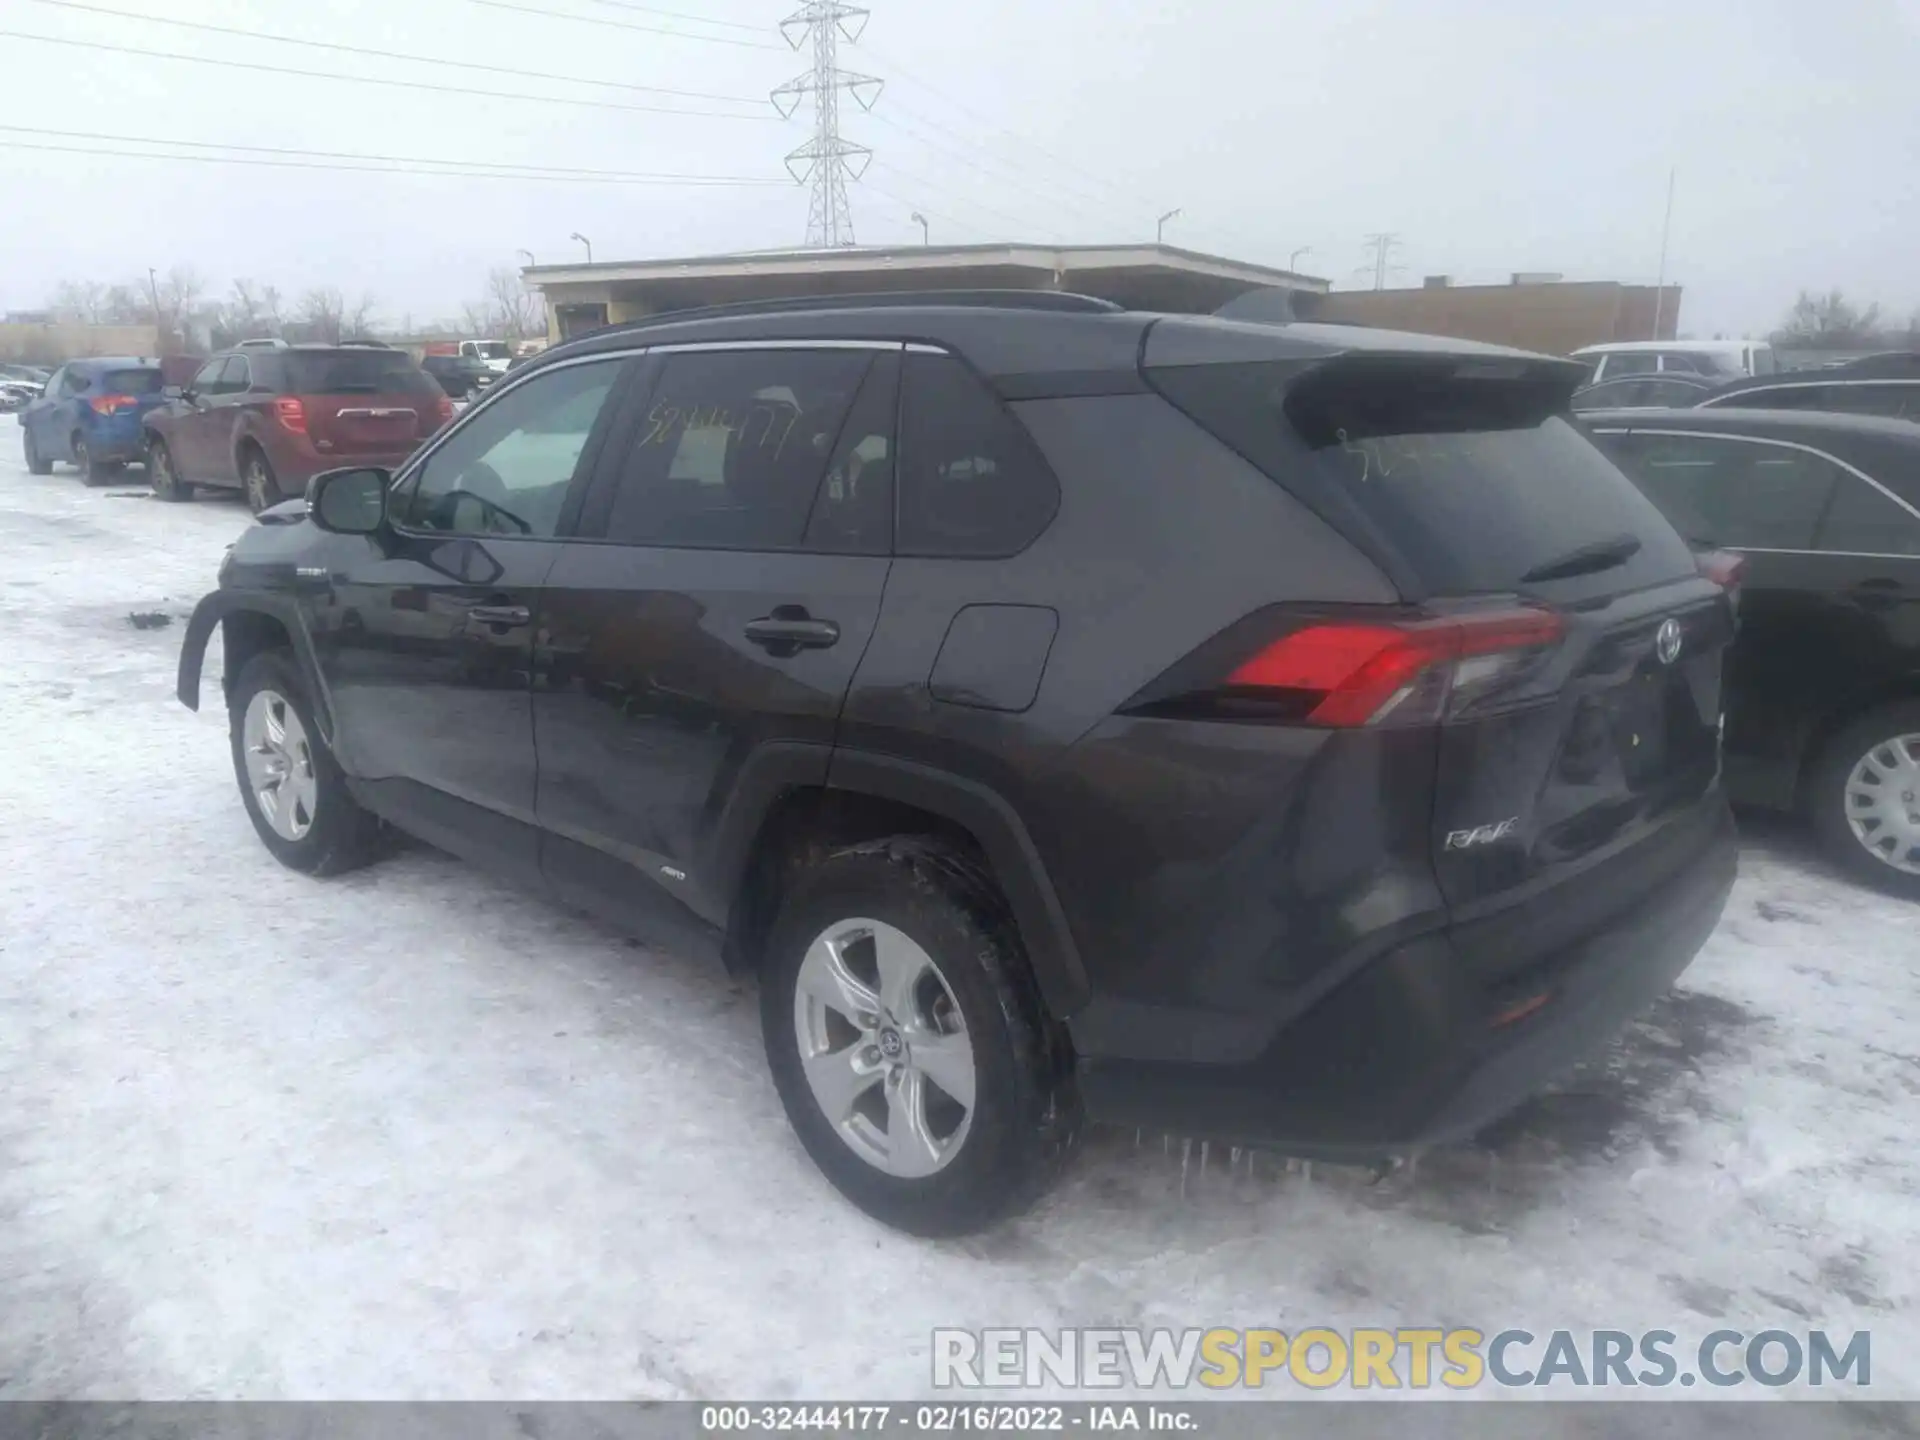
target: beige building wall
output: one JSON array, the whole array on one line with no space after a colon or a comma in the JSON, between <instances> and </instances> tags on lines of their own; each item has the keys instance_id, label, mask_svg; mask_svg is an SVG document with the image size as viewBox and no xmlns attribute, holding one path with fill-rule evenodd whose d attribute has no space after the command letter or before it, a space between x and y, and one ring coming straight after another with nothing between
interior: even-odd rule
<instances>
[{"instance_id":1,"label":"beige building wall","mask_svg":"<svg viewBox=\"0 0 1920 1440\"><path fill-rule=\"evenodd\" d=\"M91 356L158 356L159 334L153 326L92 326L76 323L28 324L0 323L0 360L48 365Z\"/></svg>"}]
</instances>

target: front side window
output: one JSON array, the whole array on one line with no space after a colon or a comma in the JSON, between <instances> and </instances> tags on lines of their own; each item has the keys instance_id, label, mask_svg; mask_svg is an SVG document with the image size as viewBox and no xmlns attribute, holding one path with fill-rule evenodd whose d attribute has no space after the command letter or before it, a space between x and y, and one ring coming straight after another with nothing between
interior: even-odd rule
<instances>
[{"instance_id":1,"label":"front side window","mask_svg":"<svg viewBox=\"0 0 1920 1440\"><path fill-rule=\"evenodd\" d=\"M1825 386L1827 402L1825 408L1844 413L1920 420L1920 384L1896 383L1856 383Z\"/></svg>"},{"instance_id":2,"label":"front side window","mask_svg":"<svg viewBox=\"0 0 1920 1440\"><path fill-rule=\"evenodd\" d=\"M848 490L851 462L840 441L877 356L868 350L790 350L693 352L667 355L621 470L605 532L609 540L666 547L778 551L801 547L830 470L839 477L839 499L829 503L855 503L882 493L886 481L877 469L868 485L867 463L885 460L886 416L878 416L880 453L868 445L854 492Z\"/></svg>"},{"instance_id":3,"label":"front side window","mask_svg":"<svg viewBox=\"0 0 1920 1440\"><path fill-rule=\"evenodd\" d=\"M519 386L482 409L427 456L397 507L399 524L436 533L546 537L556 534L560 515L589 438L610 397L626 360L610 359L553 369Z\"/></svg>"},{"instance_id":4,"label":"front side window","mask_svg":"<svg viewBox=\"0 0 1920 1440\"><path fill-rule=\"evenodd\" d=\"M1655 355L1636 353L1617 353L1606 356L1604 372L1605 378L1614 379L1635 375L1657 373L1660 359Z\"/></svg>"},{"instance_id":5,"label":"front side window","mask_svg":"<svg viewBox=\"0 0 1920 1440\"><path fill-rule=\"evenodd\" d=\"M1736 391L1716 403L1734 408L1786 409L1795 410L1825 410L1834 408L1829 402L1828 387L1816 384L1801 383Z\"/></svg>"},{"instance_id":6,"label":"front side window","mask_svg":"<svg viewBox=\"0 0 1920 1440\"><path fill-rule=\"evenodd\" d=\"M1710 435L1640 435L1602 436L1601 441L1682 534L1697 543L1735 548L1803 550L1813 547L1816 528L1838 481L1846 473L1827 458L1798 449Z\"/></svg>"},{"instance_id":7,"label":"front side window","mask_svg":"<svg viewBox=\"0 0 1920 1440\"><path fill-rule=\"evenodd\" d=\"M226 357L218 357L203 365L195 374L188 388L198 394L219 394L218 388L220 377L227 363Z\"/></svg>"}]
</instances>

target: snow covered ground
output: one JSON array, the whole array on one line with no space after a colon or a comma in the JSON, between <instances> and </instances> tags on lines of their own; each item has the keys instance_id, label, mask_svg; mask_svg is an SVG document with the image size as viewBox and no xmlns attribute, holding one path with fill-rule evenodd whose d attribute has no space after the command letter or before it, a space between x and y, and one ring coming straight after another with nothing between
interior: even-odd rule
<instances>
[{"instance_id":1,"label":"snow covered ground","mask_svg":"<svg viewBox=\"0 0 1920 1440\"><path fill-rule=\"evenodd\" d=\"M219 705L190 714L171 695L182 620L248 516L228 500L169 506L138 497L145 479L88 491L70 471L28 477L12 424L0 425L0 1397L905 1397L927 1392L934 1325L1472 1325L1483 1328L1871 1329L1875 1397L1920 1396L1920 1145L1920 911L1835 879L1787 829L1750 841L1727 920L1676 991L1591 1073L1469 1146L1369 1187L1361 1174L1192 1156L1183 1178L1178 1140L1097 1135L1063 1187L1036 1214L978 1242L928 1245L885 1232L836 1198L792 1141L763 1068L753 999L708 970L652 953L422 849L334 883L281 870L256 841L235 795ZM164 629L129 623L145 611L175 617Z\"/></svg>"}]
</instances>

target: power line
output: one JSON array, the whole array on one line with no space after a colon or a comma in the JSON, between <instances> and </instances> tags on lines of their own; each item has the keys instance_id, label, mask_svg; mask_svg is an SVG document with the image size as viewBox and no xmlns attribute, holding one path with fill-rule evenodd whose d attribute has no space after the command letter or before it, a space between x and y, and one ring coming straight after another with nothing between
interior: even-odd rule
<instances>
[{"instance_id":1,"label":"power line","mask_svg":"<svg viewBox=\"0 0 1920 1440\"><path fill-rule=\"evenodd\" d=\"M1031 228L1028 222L997 208L976 200L967 199L964 203L970 208L992 216L1014 227L1016 231ZM871 167L884 170L906 181L924 185L918 178L885 161L876 159ZM944 220L952 218L943 215Z\"/></svg>"},{"instance_id":2,"label":"power line","mask_svg":"<svg viewBox=\"0 0 1920 1440\"><path fill-rule=\"evenodd\" d=\"M1080 165L1042 147L1027 137L1006 129L991 117L985 115L895 59L888 57L869 45L861 47L883 64L914 81L931 94L944 100L956 109L1043 157L1087 177L1098 185L1127 200L1130 205L1143 204L1140 200L1117 185Z\"/></svg>"},{"instance_id":3,"label":"power line","mask_svg":"<svg viewBox=\"0 0 1920 1440\"><path fill-rule=\"evenodd\" d=\"M569 97L549 96L437 84L431 82L394 79L320 71L110 44L101 42L0 30L0 37L109 52L277 74L496 99L510 99L623 111L759 122L773 118L761 115L691 110L674 107L643 105ZM495 0L476 0L476 3L495 3Z\"/></svg>"},{"instance_id":4,"label":"power line","mask_svg":"<svg viewBox=\"0 0 1920 1440\"><path fill-rule=\"evenodd\" d=\"M669 36L675 38L779 53L779 47L771 44L711 35L703 35L593 16L579 15L501 0L470 0L470 2L492 8L610 28Z\"/></svg>"},{"instance_id":5,"label":"power line","mask_svg":"<svg viewBox=\"0 0 1920 1440\"><path fill-rule=\"evenodd\" d=\"M176 139L61 130L0 124L0 132L73 140L84 140L220 151L239 151L253 154L385 163L398 166L461 167L479 172L495 171L514 172L500 178L519 178L530 172L546 177L618 180L636 182L785 187L786 182L773 177L690 175L665 172L612 171L585 168L406 156L396 156ZM153 158L201 158L158 156Z\"/></svg>"},{"instance_id":6,"label":"power line","mask_svg":"<svg viewBox=\"0 0 1920 1440\"><path fill-rule=\"evenodd\" d=\"M997 184L1014 186L1055 207L1067 198L1057 193L1050 193L1016 176L1011 166L1002 162L1007 173L999 176L956 147L944 144L917 128L884 115L875 115L880 122L909 135ZM1077 209L1084 215L1094 214L1084 203L1069 201L1069 208ZM1100 216L1101 223L1107 223L1108 217Z\"/></svg>"},{"instance_id":7,"label":"power line","mask_svg":"<svg viewBox=\"0 0 1920 1440\"><path fill-rule=\"evenodd\" d=\"M495 65L278 35L230 26L182 20L164 16L122 11L74 0L29 0L50 7L203 32L388 60L395 60L524 78L532 78L755 106L762 102L756 97L689 91Z\"/></svg>"},{"instance_id":8,"label":"power line","mask_svg":"<svg viewBox=\"0 0 1920 1440\"><path fill-rule=\"evenodd\" d=\"M1390 270L1400 269L1389 265L1390 254L1401 248L1400 238L1397 232L1377 232L1364 237L1365 246L1374 253L1372 268L1374 279L1373 287L1376 291L1384 288L1386 277Z\"/></svg>"},{"instance_id":9,"label":"power line","mask_svg":"<svg viewBox=\"0 0 1920 1440\"><path fill-rule=\"evenodd\" d=\"M240 165L273 168L497 180L563 181L570 183L607 183L657 185L686 185L701 188L715 188L727 186L760 187L785 184L777 180L740 180L686 176L667 178L624 177L614 174L592 175L558 172L426 168L418 165L359 165L317 161L283 160L234 155L175 154L96 147L60 146L37 142L8 142L11 149L109 157Z\"/></svg>"},{"instance_id":10,"label":"power line","mask_svg":"<svg viewBox=\"0 0 1920 1440\"><path fill-rule=\"evenodd\" d=\"M634 3L630 0L593 0L593 2L610 7L723 28L736 29L758 34L764 32L761 25L704 17L688 13L661 9Z\"/></svg>"}]
</instances>

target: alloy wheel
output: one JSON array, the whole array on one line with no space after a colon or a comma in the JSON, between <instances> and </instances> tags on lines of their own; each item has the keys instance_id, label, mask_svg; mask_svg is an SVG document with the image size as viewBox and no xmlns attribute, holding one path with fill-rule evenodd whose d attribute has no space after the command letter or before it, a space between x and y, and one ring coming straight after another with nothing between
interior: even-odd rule
<instances>
[{"instance_id":1,"label":"alloy wheel","mask_svg":"<svg viewBox=\"0 0 1920 1440\"><path fill-rule=\"evenodd\" d=\"M264 688L253 695L242 718L242 742L249 785L261 813L275 833L285 840L298 841L308 833L314 823L318 786L310 742L296 711L283 694Z\"/></svg>"},{"instance_id":2,"label":"alloy wheel","mask_svg":"<svg viewBox=\"0 0 1920 1440\"><path fill-rule=\"evenodd\" d=\"M1906 874L1920 875L1920 733L1890 736L1873 745L1854 765L1847 778L1844 791L1845 815L1854 837L1874 858Z\"/></svg>"},{"instance_id":3,"label":"alloy wheel","mask_svg":"<svg viewBox=\"0 0 1920 1440\"><path fill-rule=\"evenodd\" d=\"M902 930L879 921L851 917L826 928L807 948L796 978L793 1012L802 1070L819 1109L844 1143L870 1165L887 1174L907 1180L932 1175L952 1161L966 1141L975 1102L976 1073L972 1047L958 1003L929 953Z\"/></svg>"},{"instance_id":4,"label":"alloy wheel","mask_svg":"<svg viewBox=\"0 0 1920 1440\"><path fill-rule=\"evenodd\" d=\"M155 494L164 497L171 496L175 487L168 454L164 446L155 444L149 447L147 462L150 485Z\"/></svg>"},{"instance_id":5,"label":"alloy wheel","mask_svg":"<svg viewBox=\"0 0 1920 1440\"><path fill-rule=\"evenodd\" d=\"M244 481L246 495L250 508L257 513L268 508L277 501L274 485L264 460L256 456L249 460L246 467Z\"/></svg>"},{"instance_id":6,"label":"alloy wheel","mask_svg":"<svg viewBox=\"0 0 1920 1440\"><path fill-rule=\"evenodd\" d=\"M93 471L89 449L83 439L75 438L72 447L73 464L83 477L91 478Z\"/></svg>"}]
</instances>

